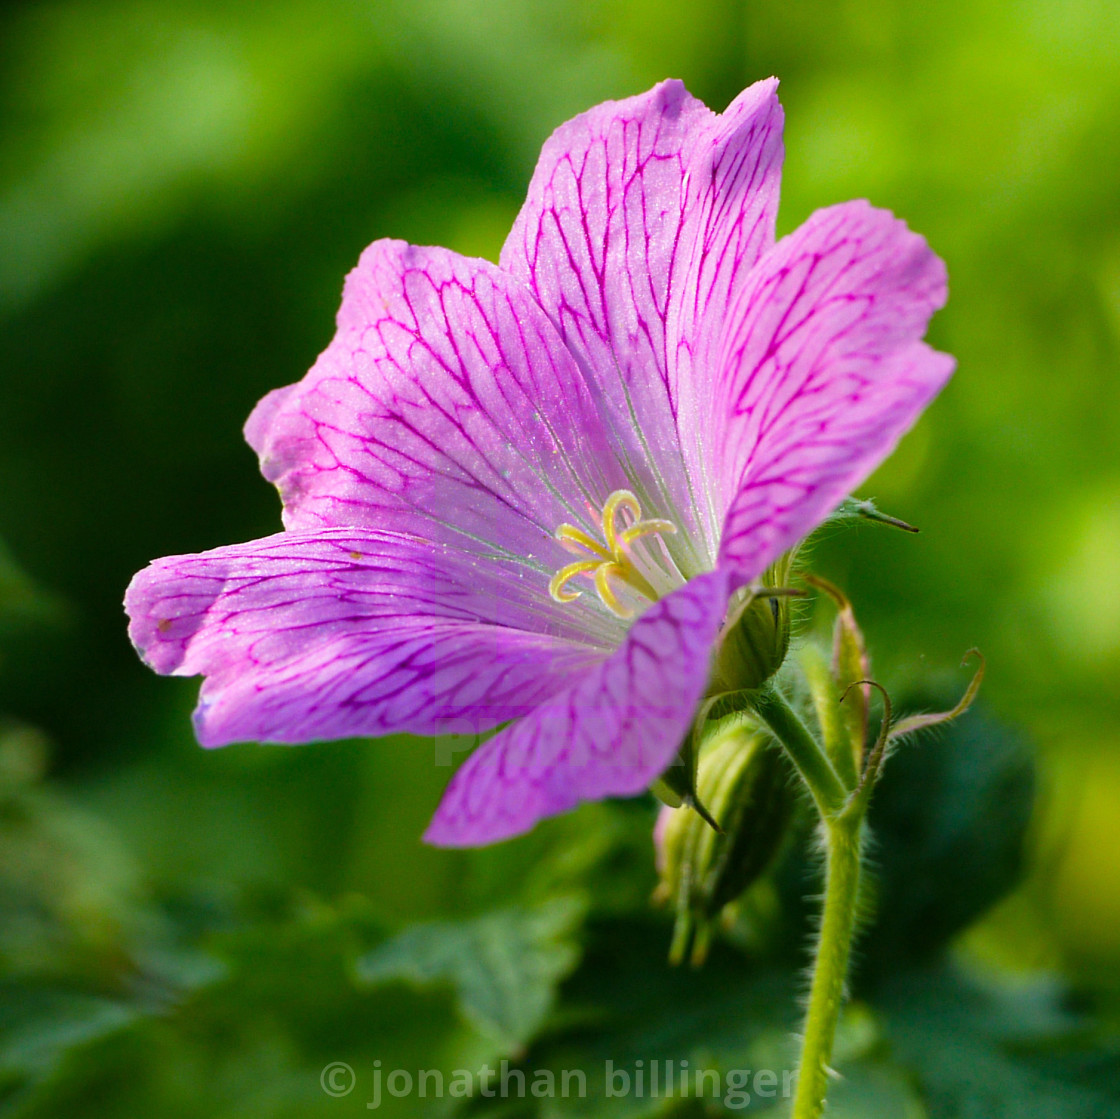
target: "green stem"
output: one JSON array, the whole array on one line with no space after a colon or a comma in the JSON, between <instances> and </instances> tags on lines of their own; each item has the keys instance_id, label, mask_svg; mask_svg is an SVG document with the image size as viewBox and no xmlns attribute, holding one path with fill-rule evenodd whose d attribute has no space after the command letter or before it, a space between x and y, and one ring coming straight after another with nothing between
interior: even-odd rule
<instances>
[{"instance_id":1,"label":"green stem","mask_svg":"<svg viewBox=\"0 0 1120 1119\"><path fill-rule=\"evenodd\" d=\"M823 823L826 847L825 893L793 1109L793 1119L819 1119L823 1111L835 1035L844 997L844 988L856 918L861 866L861 831L868 798L855 793L855 766L842 776L833 760L777 689L770 685L750 694L750 704L786 750L810 790Z\"/></svg>"},{"instance_id":2,"label":"green stem","mask_svg":"<svg viewBox=\"0 0 1120 1119\"><path fill-rule=\"evenodd\" d=\"M856 919L861 863L860 837L863 812L844 812L825 820L827 855L825 895L804 1032L792 1119L817 1119L823 1112L834 1039L844 996L844 988Z\"/></svg>"},{"instance_id":3,"label":"green stem","mask_svg":"<svg viewBox=\"0 0 1120 1119\"><path fill-rule=\"evenodd\" d=\"M751 707L782 744L808 786L822 817L827 820L841 811L849 793L827 755L797 714L773 686L766 686L751 695Z\"/></svg>"}]
</instances>

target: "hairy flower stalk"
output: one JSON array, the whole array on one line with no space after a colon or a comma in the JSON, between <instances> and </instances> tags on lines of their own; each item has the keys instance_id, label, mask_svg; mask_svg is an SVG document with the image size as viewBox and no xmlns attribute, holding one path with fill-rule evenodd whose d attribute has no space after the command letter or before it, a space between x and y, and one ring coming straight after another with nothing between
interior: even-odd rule
<instances>
[{"instance_id":1,"label":"hairy flower stalk","mask_svg":"<svg viewBox=\"0 0 1120 1119\"><path fill-rule=\"evenodd\" d=\"M870 662L852 607L840 590L821 578L807 574L802 577L833 600L837 608L831 665L812 640L798 650L797 667L816 716L807 722L772 681L757 689L728 695L700 735L702 754L698 790L722 827L718 835L685 809L663 809L655 835L661 879L660 898L676 902L677 918L671 958L678 962L689 951L695 963L705 955L711 930L722 910L758 877L780 841L785 818L777 814L778 790L769 785L767 742L779 743L809 791L818 816L825 859L824 892L793 1112L794 1119L816 1119L823 1111L835 1034L844 999L845 983L856 926L866 817L871 797L892 743L914 732L958 718L973 702L983 677L983 660L959 703L949 711L893 721L889 695L868 677ZM883 714L874 743L868 743L868 693L873 689L882 693Z\"/></svg>"},{"instance_id":2,"label":"hairy flower stalk","mask_svg":"<svg viewBox=\"0 0 1120 1119\"><path fill-rule=\"evenodd\" d=\"M802 1039L802 1048L792 1115L794 1119L816 1119L824 1110L835 1034L844 999L845 983L855 929L862 862L862 812L852 812L824 820L826 863L824 901L816 944L812 983Z\"/></svg>"},{"instance_id":3,"label":"hairy flower stalk","mask_svg":"<svg viewBox=\"0 0 1120 1119\"><path fill-rule=\"evenodd\" d=\"M833 512L888 454L950 377L954 361L922 342L929 319L947 298L944 264L902 221L861 201L824 208L781 241L774 239L782 160L782 113L773 79L752 85L717 115L671 80L631 99L603 104L562 125L547 142L498 264L384 239L369 246L346 282L335 337L303 380L265 396L244 429L283 502L283 531L261 540L157 560L133 579L126 596L132 642L156 672L204 676L194 727L204 746L251 739L293 743L354 736L495 732L454 774L425 836L439 846L475 846L517 835L585 800L644 792L670 768L712 694L758 687L786 654L781 602L764 594L766 571ZM796 759L823 809L834 812L848 773L825 752L818 760L766 691L757 711Z\"/></svg>"}]
</instances>

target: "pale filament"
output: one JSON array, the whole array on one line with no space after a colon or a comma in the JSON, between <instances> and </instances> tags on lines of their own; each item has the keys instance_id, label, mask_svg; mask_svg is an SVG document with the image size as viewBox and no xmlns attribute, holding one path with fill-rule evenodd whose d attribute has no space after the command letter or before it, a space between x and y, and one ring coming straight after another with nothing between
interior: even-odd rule
<instances>
[{"instance_id":1,"label":"pale filament","mask_svg":"<svg viewBox=\"0 0 1120 1119\"><path fill-rule=\"evenodd\" d=\"M640 504L634 494L627 490L616 490L607 498L601 513L602 542L578 527L565 523L556 530L555 537L571 552L584 557L559 569L549 582L549 592L555 602L570 603L583 593L571 587L572 581L582 574L591 579L602 602L619 618L629 618L635 612L617 595L614 584L621 584L654 602L661 596L636 566L631 555L630 544L643 537L656 534L672 534L678 532L674 523L661 519L642 519ZM620 530L619 515L623 509L630 515L631 523Z\"/></svg>"}]
</instances>

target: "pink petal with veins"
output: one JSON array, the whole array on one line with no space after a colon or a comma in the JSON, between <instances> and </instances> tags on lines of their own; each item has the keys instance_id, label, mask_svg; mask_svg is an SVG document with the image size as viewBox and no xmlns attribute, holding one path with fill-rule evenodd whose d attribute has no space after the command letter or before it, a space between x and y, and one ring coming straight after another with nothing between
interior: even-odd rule
<instances>
[{"instance_id":1,"label":"pink petal with veins","mask_svg":"<svg viewBox=\"0 0 1120 1119\"><path fill-rule=\"evenodd\" d=\"M631 628L620 648L596 668L478 749L457 771L424 838L440 846L478 846L524 832L543 818L569 810L583 800L636 794L649 786L673 760L708 683L711 651L728 602L727 577L718 572L697 577L650 608Z\"/></svg>"},{"instance_id":2,"label":"pink petal with veins","mask_svg":"<svg viewBox=\"0 0 1120 1119\"><path fill-rule=\"evenodd\" d=\"M572 615L495 564L482 564L464 552L391 533L339 529L289 533L200 554L162 558L134 578L126 596L131 638L145 660L161 674L206 675L195 720L199 741L208 746L248 740L295 742L405 731L420 734L481 731L526 713L602 661L610 648L589 642Z\"/></svg>"},{"instance_id":3,"label":"pink petal with veins","mask_svg":"<svg viewBox=\"0 0 1120 1119\"><path fill-rule=\"evenodd\" d=\"M819 211L761 260L740 297L724 340L722 392L713 403L712 423L722 429L722 462L726 516L719 560L743 581L752 578L810 531L883 460L949 378L956 363L920 342L931 314L946 302L945 265L902 221L861 201Z\"/></svg>"}]
</instances>

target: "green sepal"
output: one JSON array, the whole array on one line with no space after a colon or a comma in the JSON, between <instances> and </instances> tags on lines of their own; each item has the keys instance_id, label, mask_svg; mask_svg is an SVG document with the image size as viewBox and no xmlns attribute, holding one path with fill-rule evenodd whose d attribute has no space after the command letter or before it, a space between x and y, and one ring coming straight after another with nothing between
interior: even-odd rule
<instances>
[{"instance_id":1,"label":"green sepal","mask_svg":"<svg viewBox=\"0 0 1120 1119\"><path fill-rule=\"evenodd\" d=\"M669 814L660 828L660 883L658 897L675 905L676 917L670 959L676 964L688 957L695 967L704 961L715 925L725 908L742 895L768 867L786 834L796 801L781 751L768 732L740 710L706 722L699 761L697 794L719 826L717 831L697 812L684 807Z\"/></svg>"},{"instance_id":2,"label":"green sepal","mask_svg":"<svg viewBox=\"0 0 1120 1119\"><path fill-rule=\"evenodd\" d=\"M759 688L782 667L789 649L791 625L791 598L805 593L789 587L795 556L789 551L766 570L760 579L739 591L730 606L720 645L715 660L713 675L718 687L727 691Z\"/></svg>"},{"instance_id":3,"label":"green sepal","mask_svg":"<svg viewBox=\"0 0 1120 1119\"><path fill-rule=\"evenodd\" d=\"M849 522L856 520L864 520L882 524L915 534L921 530L907 522L880 511L870 499L858 499L849 496L837 508L825 523Z\"/></svg>"},{"instance_id":4,"label":"green sepal","mask_svg":"<svg viewBox=\"0 0 1120 1119\"><path fill-rule=\"evenodd\" d=\"M811 700L822 744L846 787L854 788L858 781L857 763L852 748L840 700L842 694L833 676L828 655L819 642L810 639L797 650L798 663Z\"/></svg>"},{"instance_id":5,"label":"green sepal","mask_svg":"<svg viewBox=\"0 0 1120 1119\"><path fill-rule=\"evenodd\" d=\"M863 682L871 678L871 665L863 634L857 622L851 603L841 590L821 577L806 573L803 577L810 585L824 592L836 605L837 613L833 635L832 672L838 696L852 689L841 708L841 722L847 733L846 746L837 745L833 762L842 773L861 772L866 745L870 710L870 687ZM850 756L840 756L845 748Z\"/></svg>"},{"instance_id":6,"label":"green sepal","mask_svg":"<svg viewBox=\"0 0 1120 1119\"><path fill-rule=\"evenodd\" d=\"M697 754L694 741L694 733L691 729L683 740L672 763L650 787L650 791L663 803L673 808L692 803L696 798L696 780Z\"/></svg>"}]
</instances>

